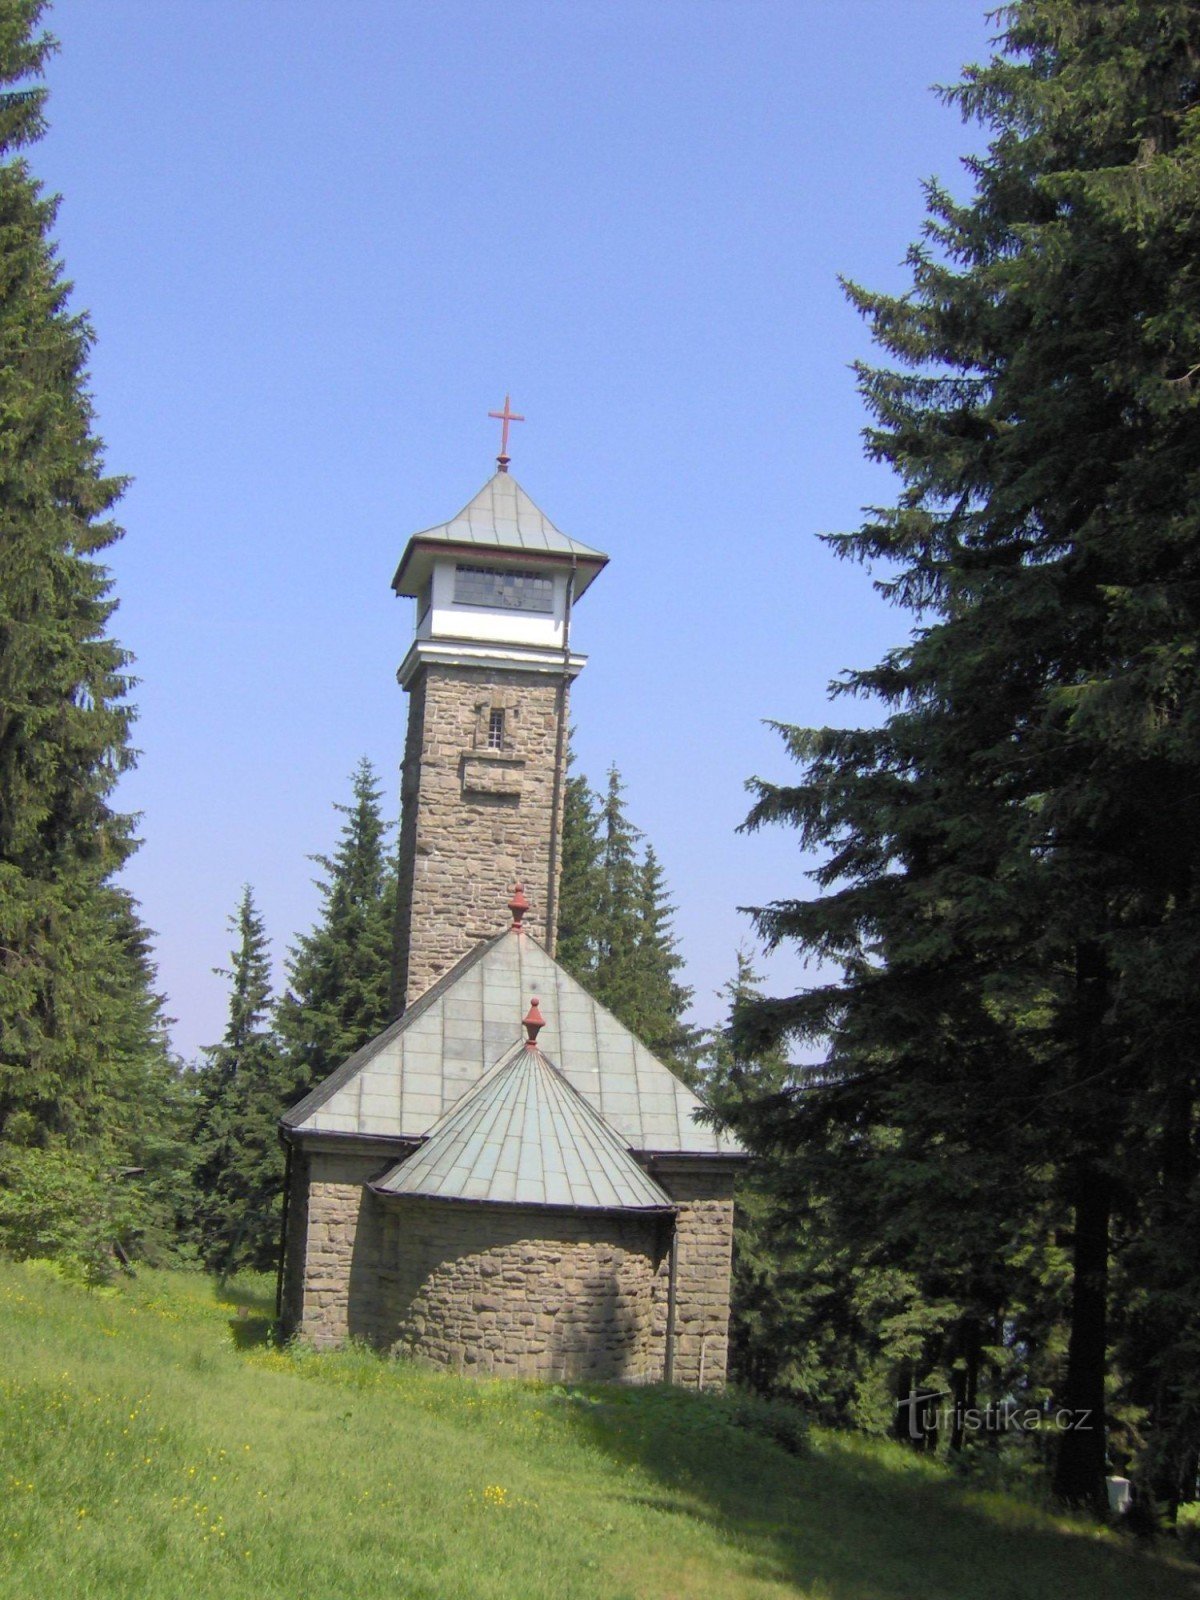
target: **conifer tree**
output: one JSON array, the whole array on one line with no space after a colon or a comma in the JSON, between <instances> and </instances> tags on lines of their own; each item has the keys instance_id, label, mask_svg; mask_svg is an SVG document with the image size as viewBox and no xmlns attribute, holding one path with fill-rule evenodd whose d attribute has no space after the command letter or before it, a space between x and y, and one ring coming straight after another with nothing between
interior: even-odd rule
<instances>
[{"instance_id":1,"label":"conifer tree","mask_svg":"<svg viewBox=\"0 0 1200 1600\"><path fill-rule=\"evenodd\" d=\"M700 1034L682 1021L693 992L677 980L683 966L670 925L673 914L658 857L626 814L621 776L614 765L609 771L605 795L599 800L582 775L569 778L564 809L563 866L557 959L661 1059L690 1079L694 1072Z\"/></svg>"},{"instance_id":2,"label":"conifer tree","mask_svg":"<svg viewBox=\"0 0 1200 1600\"><path fill-rule=\"evenodd\" d=\"M831 1360L828 1345L822 1351L822 1387L807 1381L813 1370L799 1325L805 1323L804 1306L795 1304L797 1296L819 1302L823 1323L828 1327L823 1291L795 1209L786 1205L779 1191L796 1164L781 1163L765 1142L751 1171L739 1177L736 1194L730 1329L730 1376L764 1394L796 1393L826 1422L845 1421L844 1407L821 1406L827 1389L844 1378L845 1361ZM728 1013L725 1023L709 1032L700 1069L704 1094L722 1122L745 1125L745 1107L763 1108L784 1094L794 1074L784 1051L774 1047L752 1061L740 1053L732 1030L735 1013L761 998L760 981L748 952L737 951L735 975L721 992ZM811 1185L804 1186L803 1200L812 1201Z\"/></svg>"},{"instance_id":3,"label":"conifer tree","mask_svg":"<svg viewBox=\"0 0 1200 1600\"><path fill-rule=\"evenodd\" d=\"M737 1187L731 1369L738 1378L769 1393L791 1393L828 1424L892 1433L912 1443L910 1397L915 1390L932 1389L944 1396L942 1440L955 1450L970 1442L964 1418L971 1412L1017 1401L1037 1406L1054 1371L1046 1353L1062 1346L1063 1267L1055 1235L1062 1218L1046 1175L1037 1170L1039 1137L1006 1127L999 1161L907 1114L901 1096L836 1105L826 1072L792 1065L778 1046L750 1054L740 1045L737 1022L763 1005L759 983L748 959L740 954L736 979L726 987L730 1023L709 1038L703 1065L704 1092L722 1120L734 1124L756 1159ZM800 1142L795 1141L795 1100L820 1100ZM873 1119L894 1105L898 1120L888 1125Z\"/></svg>"},{"instance_id":4,"label":"conifer tree","mask_svg":"<svg viewBox=\"0 0 1200 1600\"><path fill-rule=\"evenodd\" d=\"M326 875L318 884L322 896L321 918L316 927L298 940L288 965L289 987L278 1008L277 1024L292 1080L291 1099L298 1099L391 1021L390 989L396 892L395 865L386 846L390 830L379 809L382 790L370 762L364 756L352 777L352 804L334 804L345 820L335 855L313 857Z\"/></svg>"},{"instance_id":5,"label":"conifer tree","mask_svg":"<svg viewBox=\"0 0 1200 1600\"><path fill-rule=\"evenodd\" d=\"M807 994L747 1008L744 1039L828 1038L830 1058L784 1119L810 1148L834 1122L900 1128L911 1142L976 1174L975 1200L1001 1228L1011 1135L1049 1178L1072 1251L1066 1363L1052 1388L1056 1404L1086 1421L1059 1436L1054 1486L1065 1501L1103 1506L1113 1219L1119 1219L1124 1273L1160 1275L1161 1304L1183 1291L1147 1240L1189 1214L1196 1161L1196 989L1179 978L1200 956L1198 835L1189 822L1200 787L1200 692L1193 666L1200 621L1200 493L1196 480L1200 306L1193 267L1200 244L1200 14L1189 3L1023 0L1005 10L1000 53L948 94L993 132L988 154L968 164L976 191L964 204L930 183L926 238L909 253L913 288L901 298L849 288L895 367L861 369L870 455L893 466L904 483L899 502L833 542L842 554L887 565L884 592L922 617L911 643L838 687L882 701L889 719L877 730L784 730L805 775L789 788L760 783L751 825L788 820L828 855L816 901L785 900L758 913L761 932L842 964L842 978ZM1190 1390L1172 1377L1153 1388L1151 1429L1184 1459L1197 1440ZM1179 1332L1154 1316L1140 1329L1158 1348L1128 1347L1163 1374L1178 1373ZM1159 1196L1155 1206L1133 1200L1132 1170Z\"/></svg>"},{"instance_id":6,"label":"conifer tree","mask_svg":"<svg viewBox=\"0 0 1200 1600\"><path fill-rule=\"evenodd\" d=\"M674 1068L689 1081L694 1081L700 1031L686 1024L682 1019L692 1000L693 990L677 980L684 966L671 925L675 909L669 902L663 870L652 845L647 844L637 875L637 932L635 948L638 1004L634 1031L658 1058Z\"/></svg>"},{"instance_id":7,"label":"conifer tree","mask_svg":"<svg viewBox=\"0 0 1200 1600\"><path fill-rule=\"evenodd\" d=\"M164 1265L173 1258L178 1242L178 1219L186 1214L191 1203L192 1129L194 1113L190 1078L171 1049L160 996L155 992L155 972L148 934L127 891L110 885L107 890L113 947L105 980L113 1026L104 1041L106 1061L103 1129L88 1141L89 1155L111 1173L128 1170L129 1206L134 1225L127 1243L131 1252L152 1265Z\"/></svg>"},{"instance_id":8,"label":"conifer tree","mask_svg":"<svg viewBox=\"0 0 1200 1600\"><path fill-rule=\"evenodd\" d=\"M596 953L591 988L596 997L630 1027L640 1008L637 942L640 926L640 895L638 845L643 835L628 819L624 805L624 785L614 764L609 770L599 816L600 838L600 891L597 920Z\"/></svg>"},{"instance_id":9,"label":"conifer tree","mask_svg":"<svg viewBox=\"0 0 1200 1600\"><path fill-rule=\"evenodd\" d=\"M0 652L0 1140L22 1146L120 1144L118 1101L129 1102L127 1074L133 1061L162 1063L163 1042L148 962L129 960L133 909L109 883L134 846L129 819L112 808L113 787L130 762L129 656L107 632L115 606L107 571L98 558L121 534L110 515L124 482L104 473L86 381L92 330L86 318L68 308L69 290L51 236L58 202L43 195L21 151L41 136L44 89L25 86L0 96ZM40 75L54 41L37 31L43 7L37 0L11 0L0 15L0 86L23 85Z\"/></svg>"},{"instance_id":10,"label":"conifer tree","mask_svg":"<svg viewBox=\"0 0 1200 1600\"><path fill-rule=\"evenodd\" d=\"M248 884L229 923L238 937L229 968L216 970L231 983L228 1022L221 1043L208 1050L198 1080L194 1143L195 1225L202 1257L208 1269L228 1274L242 1267L266 1271L274 1264L278 1251L284 1163L276 1126L284 1105L284 1076L277 1042L270 1025L271 998L269 943Z\"/></svg>"},{"instance_id":11,"label":"conifer tree","mask_svg":"<svg viewBox=\"0 0 1200 1600\"><path fill-rule=\"evenodd\" d=\"M572 975L586 985L594 969L598 951L602 886L600 827L595 798L585 776L569 773L574 757L569 749L563 811L562 860L555 956Z\"/></svg>"}]
</instances>

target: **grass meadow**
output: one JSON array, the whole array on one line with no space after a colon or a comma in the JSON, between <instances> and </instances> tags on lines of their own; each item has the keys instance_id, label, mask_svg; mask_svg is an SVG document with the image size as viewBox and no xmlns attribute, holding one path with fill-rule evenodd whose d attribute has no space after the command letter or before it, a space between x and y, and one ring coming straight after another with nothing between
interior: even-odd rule
<instances>
[{"instance_id":1,"label":"grass meadow","mask_svg":"<svg viewBox=\"0 0 1200 1600\"><path fill-rule=\"evenodd\" d=\"M221 1292L204 1276L150 1271L114 1290L91 1291L62 1281L48 1266L0 1264L0 1597L81 1600L385 1600L865 1600L1179 1600L1200 1597L1200 1569L1005 1496L966 1492L939 1467L892 1446L841 1436L816 1436L801 1457L731 1423L721 1405L680 1391L552 1388L454 1378L353 1351L319 1355L267 1346L268 1285L237 1281Z\"/></svg>"}]
</instances>

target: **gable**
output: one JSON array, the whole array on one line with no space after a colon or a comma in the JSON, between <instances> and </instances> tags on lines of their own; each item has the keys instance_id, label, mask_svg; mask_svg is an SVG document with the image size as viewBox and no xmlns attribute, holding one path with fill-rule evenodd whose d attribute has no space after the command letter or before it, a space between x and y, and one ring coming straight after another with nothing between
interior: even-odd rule
<instances>
[{"instance_id":1,"label":"gable","mask_svg":"<svg viewBox=\"0 0 1200 1600\"><path fill-rule=\"evenodd\" d=\"M634 1035L560 967L528 933L509 930L473 950L399 1018L282 1118L284 1126L297 1132L421 1139L521 1037L521 1019L533 993L540 996L546 1023L538 1042L566 1079L631 1149L639 1152L735 1156L744 1153L737 1140L696 1120L703 1104Z\"/></svg>"}]
</instances>

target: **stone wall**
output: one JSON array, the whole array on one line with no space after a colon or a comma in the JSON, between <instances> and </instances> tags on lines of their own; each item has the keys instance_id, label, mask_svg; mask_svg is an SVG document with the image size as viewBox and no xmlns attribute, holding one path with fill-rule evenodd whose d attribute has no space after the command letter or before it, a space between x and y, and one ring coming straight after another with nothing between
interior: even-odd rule
<instances>
[{"instance_id":1,"label":"stone wall","mask_svg":"<svg viewBox=\"0 0 1200 1600\"><path fill-rule=\"evenodd\" d=\"M299 1148L291 1147L289 1151L286 1230L284 1245L283 1290L280 1309L283 1330L286 1335L298 1332L302 1321L306 1266L308 1211L309 1162L307 1154Z\"/></svg>"},{"instance_id":2,"label":"stone wall","mask_svg":"<svg viewBox=\"0 0 1200 1600\"><path fill-rule=\"evenodd\" d=\"M727 1372L734 1204L733 1200L734 1174L729 1168L660 1158L652 1164L653 1175L678 1206L674 1360L673 1382L684 1387L721 1388ZM657 1271L655 1287L655 1325L658 1336L665 1339L668 1307L668 1263L663 1262Z\"/></svg>"},{"instance_id":3,"label":"stone wall","mask_svg":"<svg viewBox=\"0 0 1200 1600\"><path fill-rule=\"evenodd\" d=\"M666 1255L670 1229L651 1217L597 1215L411 1199L387 1203L382 1231L381 1343L457 1371L547 1380L654 1381L662 1376L662 1343L653 1330L655 1273Z\"/></svg>"},{"instance_id":4,"label":"stone wall","mask_svg":"<svg viewBox=\"0 0 1200 1600\"><path fill-rule=\"evenodd\" d=\"M284 1290L284 1328L322 1348L352 1336L418 1354L454 1370L551 1379L661 1381L665 1374L671 1225L669 1220L627 1215L594 1215L411 1199L383 1202L365 1186L395 1161L395 1155L294 1151ZM726 1377L733 1214L733 1174L727 1169L659 1158L653 1173L679 1207L677 1219L674 1382L685 1387L721 1387Z\"/></svg>"},{"instance_id":5,"label":"stone wall","mask_svg":"<svg viewBox=\"0 0 1200 1600\"><path fill-rule=\"evenodd\" d=\"M555 755L559 718L566 715L567 685L558 675L514 670L502 672L437 664L422 668L410 685L409 722L402 773L395 998L397 1006L410 1004L482 938L502 931L513 884L522 881L532 906L525 926L552 951L554 933L544 924L548 909L557 901L558 856L551 885L551 842L555 813ZM486 747L491 711L504 711L504 748L495 752Z\"/></svg>"},{"instance_id":6,"label":"stone wall","mask_svg":"<svg viewBox=\"0 0 1200 1600\"><path fill-rule=\"evenodd\" d=\"M395 1161L381 1162L378 1155L313 1151L305 1155L293 1154L293 1175L308 1167L307 1205L290 1204L286 1259L289 1277L285 1285L285 1332L296 1333L319 1348L337 1345L349 1336L373 1338L377 1322L379 1255L379 1208L366 1185ZM294 1261L299 1269L299 1283L294 1286L291 1276Z\"/></svg>"}]
</instances>

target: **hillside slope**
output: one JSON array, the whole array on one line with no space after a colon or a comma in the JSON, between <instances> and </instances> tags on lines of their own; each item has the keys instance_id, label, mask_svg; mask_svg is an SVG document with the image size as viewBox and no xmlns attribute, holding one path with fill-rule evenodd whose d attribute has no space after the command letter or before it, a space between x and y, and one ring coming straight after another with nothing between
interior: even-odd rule
<instances>
[{"instance_id":1,"label":"hillside slope","mask_svg":"<svg viewBox=\"0 0 1200 1600\"><path fill-rule=\"evenodd\" d=\"M566 1392L432 1375L356 1352L320 1357L258 1346L251 1292L220 1303L203 1277L150 1272L116 1292L91 1292L60 1282L47 1267L0 1265L0 1596L70 1595L73 1600L243 1600L743 1600L790 1596L842 1600L1053 1600L1179 1600L1200 1598L1200 1569L1144 1554L1006 1498L964 1495L939 1469L900 1452L845 1439L820 1439L803 1459L729 1424L707 1400L663 1390Z\"/></svg>"}]
</instances>

